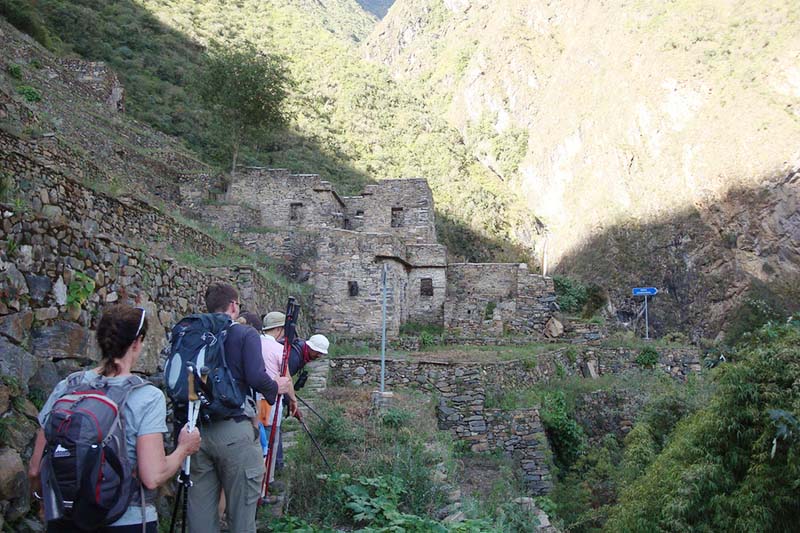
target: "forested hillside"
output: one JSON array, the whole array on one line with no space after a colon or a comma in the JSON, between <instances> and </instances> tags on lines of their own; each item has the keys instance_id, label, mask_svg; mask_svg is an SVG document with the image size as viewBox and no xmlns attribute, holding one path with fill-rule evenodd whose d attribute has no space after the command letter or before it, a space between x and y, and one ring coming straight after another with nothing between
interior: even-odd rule
<instances>
[{"instance_id":1,"label":"forested hillside","mask_svg":"<svg viewBox=\"0 0 800 533\"><path fill-rule=\"evenodd\" d=\"M302 0L258 2L252 0L236 3L193 1L170 2L154 0L85 3L71 0L44 0L33 5L24 0L4 0L2 10L13 22L15 14L34 29L40 40L62 53L76 53L90 59L107 61L119 74L127 91L128 113L168 133L179 136L208 160L225 163L224 139L212 126L212 121L195 96L192 86L206 59L207 47L212 42L235 48L248 40L262 51L283 56L296 86L287 105L293 117L289 130L267 132L249 140L242 162L319 173L344 193L357 192L368 180L420 176L429 179L439 211L438 224L440 239L448 245L452 254L472 260L522 259L537 230L535 217L519 209L516 194L474 160L456 132L415 85L397 84L383 68L358 58L357 43L367 35L376 20L353 0L322 3Z\"/></svg>"}]
</instances>

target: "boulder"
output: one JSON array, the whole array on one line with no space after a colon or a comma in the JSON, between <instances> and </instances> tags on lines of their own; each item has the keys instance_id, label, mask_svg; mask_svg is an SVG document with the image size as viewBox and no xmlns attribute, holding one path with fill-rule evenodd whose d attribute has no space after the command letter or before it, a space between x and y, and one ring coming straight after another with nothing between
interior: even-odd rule
<instances>
[{"instance_id":1,"label":"boulder","mask_svg":"<svg viewBox=\"0 0 800 533\"><path fill-rule=\"evenodd\" d=\"M582 373L585 378L597 379L599 376L598 367L598 363L596 359L590 359L582 364Z\"/></svg>"},{"instance_id":2,"label":"boulder","mask_svg":"<svg viewBox=\"0 0 800 533\"><path fill-rule=\"evenodd\" d=\"M0 500L9 500L18 496L24 487L24 481L26 474L21 457L15 449L9 448L2 448L0 451Z\"/></svg>"},{"instance_id":3,"label":"boulder","mask_svg":"<svg viewBox=\"0 0 800 533\"><path fill-rule=\"evenodd\" d=\"M53 295L56 302L59 306L67 304L67 286L64 282L62 277L60 275L53 286Z\"/></svg>"},{"instance_id":4,"label":"boulder","mask_svg":"<svg viewBox=\"0 0 800 533\"><path fill-rule=\"evenodd\" d=\"M37 362L34 356L25 350L11 343L4 337L0 336L0 374L12 377L16 379L23 394L27 394L28 390L28 382L35 373L38 367Z\"/></svg>"},{"instance_id":5,"label":"boulder","mask_svg":"<svg viewBox=\"0 0 800 533\"><path fill-rule=\"evenodd\" d=\"M53 287L51 280L47 276L43 276L34 274L27 274L25 277L28 287L31 299L37 302L45 302L49 294Z\"/></svg>"},{"instance_id":6,"label":"boulder","mask_svg":"<svg viewBox=\"0 0 800 533\"><path fill-rule=\"evenodd\" d=\"M32 390L37 390L41 391L45 394L49 394L55 387L61 378L59 375L56 365L52 361L46 360L40 362L39 368L29 382L29 388Z\"/></svg>"},{"instance_id":7,"label":"boulder","mask_svg":"<svg viewBox=\"0 0 800 533\"><path fill-rule=\"evenodd\" d=\"M29 335L33 320L33 313L28 310L3 316L0 316L0 335L3 335L15 343L20 344L24 342Z\"/></svg>"},{"instance_id":8,"label":"boulder","mask_svg":"<svg viewBox=\"0 0 800 533\"><path fill-rule=\"evenodd\" d=\"M82 358L95 360L99 359L97 346L89 330L75 323L64 321L57 321L53 325L41 328L33 332L33 340L32 344L33 352L38 359L55 360L67 358Z\"/></svg>"},{"instance_id":9,"label":"boulder","mask_svg":"<svg viewBox=\"0 0 800 533\"><path fill-rule=\"evenodd\" d=\"M10 416L4 418L7 431L7 435L5 444L16 450L25 450L32 445L39 426L38 422L34 422L23 414L17 414L12 411Z\"/></svg>"},{"instance_id":10,"label":"boulder","mask_svg":"<svg viewBox=\"0 0 800 533\"><path fill-rule=\"evenodd\" d=\"M550 338L556 338L561 336L564 332L564 328L563 324L554 317L551 317L545 325L544 330L544 335Z\"/></svg>"}]
</instances>

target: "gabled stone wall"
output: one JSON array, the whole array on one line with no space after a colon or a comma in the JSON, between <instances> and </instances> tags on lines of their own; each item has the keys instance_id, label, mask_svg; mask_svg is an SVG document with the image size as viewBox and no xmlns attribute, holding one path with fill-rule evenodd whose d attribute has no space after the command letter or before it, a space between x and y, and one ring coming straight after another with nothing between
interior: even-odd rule
<instances>
[{"instance_id":1,"label":"gabled stone wall","mask_svg":"<svg viewBox=\"0 0 800 533\"><path fill-rule=\"evenodd\" d=\"M370 232L389 233L407 242L434 244L437 242L434 220L434 210L432 193L425 178L385 180L366 186L361 195L356 197L345 197L344 200L348 207L348 216L354 229L366 228Z\"/></svg>"}]
</instances>

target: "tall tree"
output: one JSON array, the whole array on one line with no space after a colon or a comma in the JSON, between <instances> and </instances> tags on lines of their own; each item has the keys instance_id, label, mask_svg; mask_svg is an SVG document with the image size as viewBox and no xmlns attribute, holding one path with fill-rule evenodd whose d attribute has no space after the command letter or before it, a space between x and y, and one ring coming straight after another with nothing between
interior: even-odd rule
<instances>
[{"instance_id":1,"label":"tall tree","mask_svg":"<svg viewBox=\"0 0 800 533\"><path fill-rule=\"evenodd\" d=\"M248 137L283 127L288 123L289 113L284 104L293 84L282 56L260 52L251 42L229 46L212 45L206 65L196 79L197 93L208 109L213 113L215 122L223 129L231 155L231 174L235 173L237 161L242 144L246 142Z\"/></svg>"}]
</instances>

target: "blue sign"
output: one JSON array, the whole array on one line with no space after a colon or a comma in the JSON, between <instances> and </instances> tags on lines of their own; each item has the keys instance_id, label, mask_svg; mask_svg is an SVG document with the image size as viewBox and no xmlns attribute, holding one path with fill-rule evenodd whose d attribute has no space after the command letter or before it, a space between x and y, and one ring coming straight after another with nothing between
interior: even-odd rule
<instances>
[{"instance_id":1,"label":"blue sign","mask_svg":"<svg viewBox=\"0 0 800 533\"><path fill-rule=\"evenodd\" d=\"M658 289L654 287L638 287L632 289L632 296L653 296L658 293Z\"/></svg>"}]
</instances>

